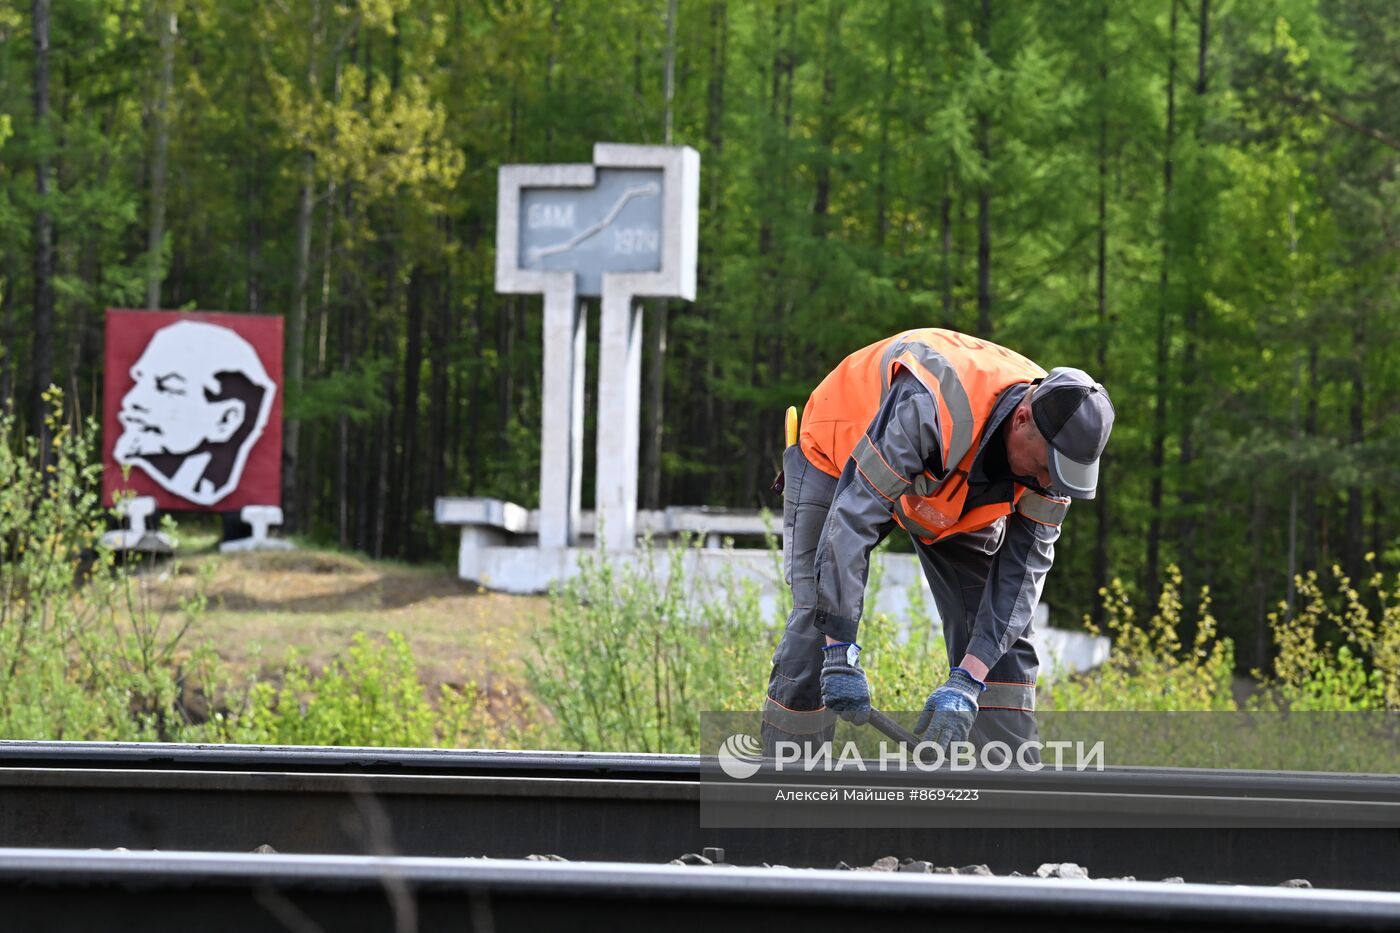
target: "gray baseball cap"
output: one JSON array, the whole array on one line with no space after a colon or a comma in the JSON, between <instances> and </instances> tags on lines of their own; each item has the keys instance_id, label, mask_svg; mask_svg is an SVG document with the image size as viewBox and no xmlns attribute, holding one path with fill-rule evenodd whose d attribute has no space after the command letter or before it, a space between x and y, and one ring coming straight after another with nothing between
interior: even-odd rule
<instances>
[{"instance_id":1,"label":"gray baseball cap","mask_svg":"<svg viewBox=\"0 0 1400 933\"><path fill-rule=\"evenodd\" d=\"M1050 446L1049 469L1052 481L1057 490L1072 497L1090 499L1095 497L1099 470L1099 459L1105 447L1114 423L1115 412L1106 390L1081 369L1060 367L1052 370L1034 389L1031 406L1036 425Z\"/></svg>"}]
</instances>

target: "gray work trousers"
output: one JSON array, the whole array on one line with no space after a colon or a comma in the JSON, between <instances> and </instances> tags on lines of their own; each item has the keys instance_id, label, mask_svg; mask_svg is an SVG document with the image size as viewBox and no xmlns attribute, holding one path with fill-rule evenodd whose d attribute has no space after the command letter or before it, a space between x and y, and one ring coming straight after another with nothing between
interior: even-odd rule
<instances>
[{"instance_id":1,"label":"gray work trousers","mask_svg":"<svg viewBox=\"0 0 1400 933\"><path fill-rule=\"evenodd\" d=\"M793 594L793 608L774 655L762 725L764 751L772 756L776 741L794 741L811 745L832 740L836 718L822 703L819 680L826 636L814 626L816 596L815 559L817 547L838 481L811 464L795 444L784 455L784 518L783 535L785 576ZM955 535L931 545L913 539L940 618L950 667L958 664L965 655L992 561L1004 538L1004 518L983 530ZM1014 752L1022 742L1039 742L1033 709L982 707L969 739L978 747L990 741L1005 741ZM1039 663L1028 629L989 670L988 684L1035 685ZM1023 760L1038 763L1039 755L1027 752Z\"/></svg>"}]
</instances>

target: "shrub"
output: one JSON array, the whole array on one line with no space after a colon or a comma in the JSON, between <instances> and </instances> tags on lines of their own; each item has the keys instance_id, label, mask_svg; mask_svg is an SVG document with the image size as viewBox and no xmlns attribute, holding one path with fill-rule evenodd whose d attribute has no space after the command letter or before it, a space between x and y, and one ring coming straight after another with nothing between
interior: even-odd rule
<instances>
[{"instance_id":1,"label":"shrub","mask_svg":"<svg viewBox=\"0 0 1400 933\"><path fill-rule=\"evenodd\" d=\"M533 656L527 663L528 686L547 717L543 735L554 748L694 753L700 744L700 712L755 711L762 707L773 653L790 608L790 593L782 586L772 611L764 613L757 585L724 569L710 585L685 572L688 552L695 561L704 558L697 542L687 540L663 549L643 541L636 564L611 561L605 554L584 556L578 574L555 591L548 618L532 636ZM932 686L947 676L941 640L932 636L921 597L916 594L919 621L904 640L892 620L879 614L862 625L862 664L867 669L877 704L889 709L920 709ZM769 538L774 577L781 580L781 549ZM867 602L873 604L881 581L876 570Z\"/></svg>"},{"instance_id":2,"label":"shrub","mask_svg":"<svg viewBox=\"0 0 1400 933\"><path fill-rule=\"evenodd\" d=\"M1338 566L1330 568L1337 590L1331 597L1325 594L1315 570L1296 578L1299 610L1290 616L1284 603L1268 617L1277 651L1270 675L1255 671L1266 687L1257 704L1262 707L1294 710L1365 711L1400 711L1400 591L1400 574L1395 579L1393 588L1387 589L1383 575L1375 571L1365 584L1365 592L1359 591ZM1318 635L1320 630L1338 631L1344 642L1338 646L1326 643ZM1367 554L1368 564L1375 556Z\"/></svg>"},{"instance_id":3,"label":"shrub","mask_svg":"<svg viewBox=\"0 0 1400 933\"><path fill-rule=\"evenodd\" d=\"M254 744L389 747L528 747L534 734L527 721L528 703L521 697L500 696L501 712L493 711L491 693L472 680L460 685L441 685L434 705L409 644L401 633L390 631L382 642L356 632L344 658L334 658L320 672L313 672L293 650L273 681L253 676L245 685L223 684L219 692L228 704L197 730L202 740Z\"/></svg>"},{"instance_id":4,"label":"shrub","mask_svg":"<svg viewBox=\"0 0 1400 933\"><path fill-rule=\"evenodd\" d=\"M1217 623L1210 610L1209 588L1201 588L1197 628L1189 646L1183 646L1179 632L1183 627L1180 571L1171 565L1154 614L1141 626L1125 586L1116 578L1101 593L1106 614L1106 632L1112 640L1109 659L1096 670L1082 675L1060 679L1040 692L1044 707L1060 710L1229 710L1237 708L1231 690L1234 661L1232 641L1217 635ZM1084 626L1093 635L1101 633L1086 617Z\"/></svg>"},{"instance_id":5,"label":"shrub","mask_svg":"<svg viewBox=\"0 0 1400 933\"><path fill-rule=\"evenodd\" d=\"M561 748L670 751L695 745L699 710L743 700L741 690L755 686L744 679L753 666L752 654L765 639L771 624L760 617L753 588L731 587L723 600L710 599L697 584L688 583L684 565L688 543L664 553L665 571L658 571L655 552L647 542L641 549L643 559L635 566L611 560L605 553L583 556L578 574L555 591L547 620L532 634L533 656L527 660L526 673L531 691L551 718L545 729Z\"/></svg>"},{"instance_id":6,"label":"shrub","mask_svg":"<svg viewBox=\"0 0 1400 933\"><path fill-rule=\"evenodd\" d=\"M100 505L101 461L94 461L91 440L97 427L89 421L81 431L65 422L61 391L51 388L44 396L51 409L46 424L49 441L42 449L36 437L17 437L13 417L0 414L0 737L21 738L137 740L178 738L187 722L180 707L180 664L198 660L182 644L188 626L203 607L197 598L182 603L173 626L153 611L129 568L118 563L113 552L94 548L109 515Z\"/></svg>"}]
</instances>

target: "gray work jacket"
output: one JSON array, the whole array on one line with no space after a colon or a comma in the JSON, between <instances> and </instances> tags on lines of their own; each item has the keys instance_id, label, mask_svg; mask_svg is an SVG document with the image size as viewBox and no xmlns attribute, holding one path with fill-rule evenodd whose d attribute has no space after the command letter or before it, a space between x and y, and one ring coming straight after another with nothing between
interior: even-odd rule
<instances>
[{"instance_id":1,"label":"gray work jacket","mask_svg":"<svg viewBox=\"0 0 1400 933\"><path fill-rule=\"evenodd\" d=\"M815 555L817 594L814 623L819 630L838 641L855 641L863 607L871 551L895 526L891 501L879 493L855 467L853 458L844 465ZM1060 535L1059 526L1037 523L1014 511L1008 516L1004 541L994 557L972 629L968 651L991 668L1029 627L1054 555L1054 543ZM941 475L941 444L934 398L926 387L910 373L901 370L866 433L892 471L911 478L926 469ZM1004 445L999 432L1004 421L1026 394L1027 383L1009 387L998 399L980 441L969 479L970 487L966 508L995 501L1011 502L1016 484L1004 466ZM999 459L998 469L987 470L992 461Z\"/></svg>"}]
</instances>

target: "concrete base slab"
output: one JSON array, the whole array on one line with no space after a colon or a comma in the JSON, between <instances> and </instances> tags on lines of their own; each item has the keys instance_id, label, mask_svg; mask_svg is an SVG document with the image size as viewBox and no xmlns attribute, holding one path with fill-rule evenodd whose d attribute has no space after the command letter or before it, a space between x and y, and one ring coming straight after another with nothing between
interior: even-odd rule
<instances>
[{"instance_id":1,"label":"concrete base slab","mask_svg":"<svg viewBox=\"0 0 1400 933\"><path fill-rule=\"evenodd\" d=\"M249 537L222 542L219 546L220 553L252 552L259 551L290 551L298 549L293 542L281 539Z\"/></svg>"},{"instance_id":2,"label":"concrete base slab","mask_svg":"<svg viewBox=\"0 0 1400 933\"><path fill-rule=\"evenodd\" d=\"M100 546L106 549L117 551L130 551L154 554L171 554L175 551L173 539L161 532L141 530L118 530L104 533L100 540Z\"/></svg>"},{"instance_id":3,"label":"concrete base slab","mask_svg":"<svg viewBox=\"0 0 1400 933\"><path fill-rule=\"evenodd\" d=\"M607 561L616 567L636 568L649 559L659 582L667 582L672 565L663 545L649 552L641 549L601 551L593 547L553 548L504 545L498 536L479 526L463 526L458 571L461 578L495 591L522 594L539 594L576 575L583 560ZM681 567L688 585L700 599L731 581L736 585L752 584L757 590L763 612L772 614L786 588L779 560L768 550L689 547L683 553ZM867 612L883 612L907 625L910 585L921 586L931 607L931 597L915 556L891 553L875 558L883 577L873 605L867 607Z\"/></svg>"}]
</instances>

